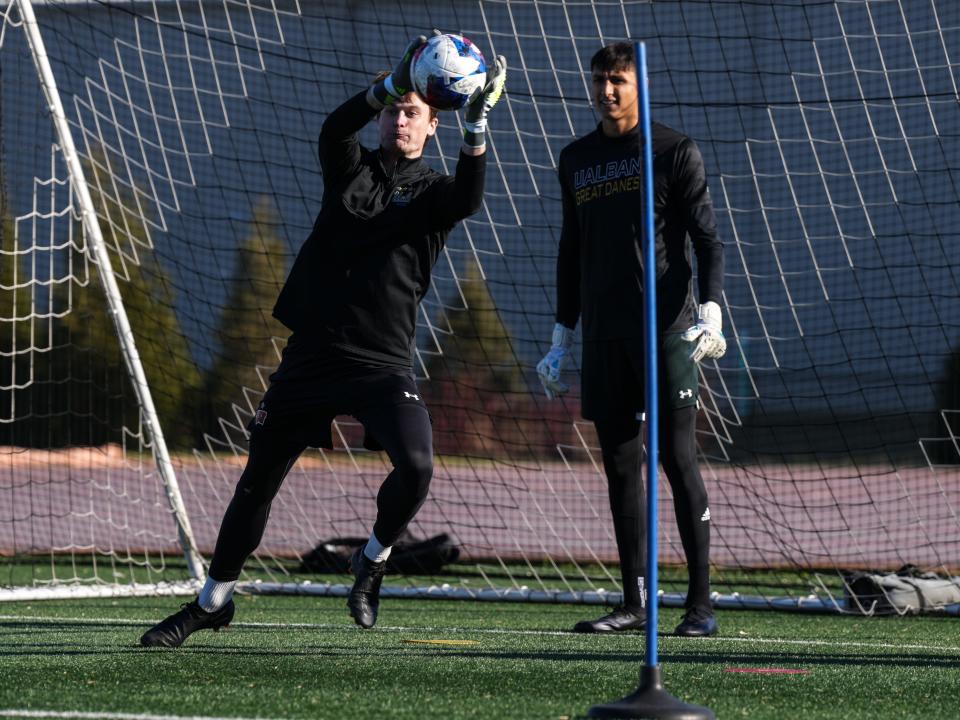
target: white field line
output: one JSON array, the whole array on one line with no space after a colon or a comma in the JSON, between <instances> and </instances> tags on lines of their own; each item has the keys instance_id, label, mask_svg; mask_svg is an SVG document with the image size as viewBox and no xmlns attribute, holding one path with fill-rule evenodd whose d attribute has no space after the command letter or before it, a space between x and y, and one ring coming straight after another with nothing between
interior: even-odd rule
<instances>
[{"instance_id":1,"label":"white field line","mask_svg":"<svg viewBox=\"0 0 960 720\"><path fill-rule=\"evenodd\" d=\"M263 718L252 719L233 717L187 716L108 712L60 711L51 711L20 709L0 709L0 717L25 718L71 718L89 720L101 719L112 720L267 720Z\"/></svg>"},{"instance_id":2,"label":"white field line","mask_svg":"<svg viewBox=\"0 0 960 720\"><path fill-rule=\"evenodd\" d=\"M960 646L865 642L814 640L720 636L704 638L682 639L664 635L660 640L680 640L693 643L721 643L726 642L847 648L864 648L954 652L960 655ZM561 637L578 635L570 631L524 630L418 626L378 626L377 631L404 633L464 634ZM67 617L0 615L0 622L11 621L47 622L51 623L64 622L95 626L124 626L149 627L150 621L98 619ZM259 622L233 622L231 628L301 629L327 631L332 630L351 630L352 626L345 623L281 623ZM596 640L604 640L609 638L642 637L639 633L633 636L598 634L590 636Z\"/></svg>"}]
</instances>

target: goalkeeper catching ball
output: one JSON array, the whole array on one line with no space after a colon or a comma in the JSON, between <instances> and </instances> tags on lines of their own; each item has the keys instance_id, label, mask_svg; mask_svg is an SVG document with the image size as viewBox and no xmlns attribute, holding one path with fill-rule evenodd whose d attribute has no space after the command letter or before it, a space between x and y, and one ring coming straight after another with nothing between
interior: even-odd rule
<instances>
[{"instance_id":1,"label":"goalkeeper catching ball","mask_svg":"<svg viewBox=\"0 0 960 720\"><path fill-rule=\"evenodd\" d=\"M319 157L325 189L313 230L303 245L272 312L291 332L278 369L249 427L249 457L222 521L208 577L198 597L142 635L142 645L178 647L193 631L225 627L234 616L233 591L245 562L261 541L273 499L300 453L310 446L332 447L331 422L336 415L352 415L364 425L370 447L385 448L394 467L378 491L376 518L368 542L354 553L350 563L355 580L346 605L359 626L370 629L377 620L380 587L391 548L426 499L434 466L430 417L415 383L412 368L416 314L431 282L431 272L453 227L481 207L485 176L487 115L505 88L505 61L499 56L486 80L465 107L463 142L454 177L438 173L425 164L421 153L438 126L437 114L412 88L409 63L426 38L422 36L409 45L396 69L379 77L370 88L350 98L327 116L319 136ZM371 119L376 121L380 145L372 150L359 145L358 133Z\"/></svg>"}]
</instances>

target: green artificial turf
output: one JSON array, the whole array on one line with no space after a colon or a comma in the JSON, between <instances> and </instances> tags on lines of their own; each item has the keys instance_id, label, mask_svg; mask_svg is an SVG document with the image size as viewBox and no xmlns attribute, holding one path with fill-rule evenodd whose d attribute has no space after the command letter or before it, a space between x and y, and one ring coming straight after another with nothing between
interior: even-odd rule
<instances>
[{"instance_id":1,"label":"green artificial turf","mask_svg":"<svg viewBox=\"0 0 960 720\"><path fill-rule=\"evenodd\" d=\"M576 620L600 613L599 607L416 600L384 600L377 629L363 631L351 624L342 598L238 596L235 622L228 632L196 634L179 650L141 649L137 638L148 626L177 608L178 598L21 602L0 604L0 717L15 711L56 711L62 713L118 713L130 715L266 718L557 718L582 716L592 704L617 699L635 688L644 650L644 635L586 636L566 632ZM722 635L707 639L659 638L660 661L667 689L682 699L712 708L719 718L956 718L960 686L960 620L946 617L866 618L743 611L718 611ZM662 609L661 630L668 631L679 620L680 610ZM805 674L762 674L731 669L799 669ZM449 645L408 642L418 640L452 640L468 644Z\"/></svg>"}]
</instances>

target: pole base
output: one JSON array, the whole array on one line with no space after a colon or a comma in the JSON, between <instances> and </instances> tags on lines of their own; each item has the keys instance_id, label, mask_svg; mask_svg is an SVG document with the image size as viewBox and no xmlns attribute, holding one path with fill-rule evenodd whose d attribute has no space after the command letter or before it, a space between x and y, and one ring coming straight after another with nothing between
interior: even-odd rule
<instances>
[{"instance_id":1,"label":"pole base","mask_svg":"<svg viewBox=\"0 0 960 720\"><path fill-rule=\"evenodd\" d=\"M587 713L588 718L629 718L637 720L715 720L715 715L710 709L685 703L674 697L663 688L661 680L660 667L644 665L641 669L640 684L634 692L618 701L610 703L592 706Z\"/></svg>"}]
</instances>

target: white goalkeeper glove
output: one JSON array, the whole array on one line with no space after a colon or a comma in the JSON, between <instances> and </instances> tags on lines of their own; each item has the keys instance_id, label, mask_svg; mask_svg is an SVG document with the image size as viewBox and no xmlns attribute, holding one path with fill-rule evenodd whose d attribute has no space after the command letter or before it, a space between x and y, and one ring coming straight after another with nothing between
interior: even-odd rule
<instances>
[{"instance_id":1,"label":"white goalkeeper glove","mask_svg":"<svg viewBox=\"0 0 960 720\"><path fill-rule=\"evenodd\" d=\"M548 399L553 400L569 391L569 386L560 380L561 373L570 360L570 351L573 341L573 330L557 322L554 328L552 338L552 347L545 357L539 362L536 368L540 380Z\"/></svg>"},{"instance_id":2,"label":"white goalkeeper glove","mask_svg":"<svg viewBox=\"0 0 960 720\"><path fill-rule=\"evenodd\" d=\"M367 94L367 101L370 106L378 111L387 105L391 105L413 89L413 85L411 77L411 65L413 57L417 50L427 42L426 36L420 35L409 44L395 69L383 79L375 83L369 90ZM434 30L435 35L440 31Z\"/></svg>"},{"instance_id":3,"label":"white goalkeeper glove","mask_svg":"<svg viewBox=\"0 0 960 720\"><path fill-rule=\"evenodd\" d=\"M485 135L487 123L487 115L500 98L505 86L506 76L506 61L503 55L498 55L495 59L492 73L488 74L488 80L483 89L477 91L467 104L464 116L464 142L467 146L479 148L485 144Z\"/></svg>"},{"instance_id":4,"label":"white goalkeeper glove","mask_svg":"<svg viewBox=\"0 0 960 720\"><path fill-rule=\"evenodd\" d=\"M722 357L726 350L726 342L722 332L722 314L720 306L715 302L710 301L699 305L697 323L683 333L681 337L685 340L695 344L690 356L691 361L698 362L703 359L716 359Z\"/></svg>"}]
</instances>

